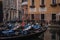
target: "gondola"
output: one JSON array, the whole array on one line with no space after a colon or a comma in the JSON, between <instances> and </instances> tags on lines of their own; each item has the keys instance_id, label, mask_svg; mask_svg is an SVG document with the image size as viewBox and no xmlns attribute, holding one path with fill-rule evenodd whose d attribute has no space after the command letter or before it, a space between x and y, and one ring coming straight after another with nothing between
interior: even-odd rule
<instances>
[{"instance_id":1,"label":"gondola","mask_svg":"<svg viewBox=\"0 0 60 40\"><path fill-rule=\"evenodd\" d=\"M47 28L45 27L41 27L43 28L40 28L36 30L30 29L28 34L23 35L16 31L14 32L19 34L15 35L17 34L7 36L3 34L2 33L2 37L0 34L0 40L2 39L6 40L10 40L14 39L12 40L21 39L25 39L34 38L39 36L47 30ZM1 32L0 31L0 33L1 33Z\"/></svg>"}]
</instances>

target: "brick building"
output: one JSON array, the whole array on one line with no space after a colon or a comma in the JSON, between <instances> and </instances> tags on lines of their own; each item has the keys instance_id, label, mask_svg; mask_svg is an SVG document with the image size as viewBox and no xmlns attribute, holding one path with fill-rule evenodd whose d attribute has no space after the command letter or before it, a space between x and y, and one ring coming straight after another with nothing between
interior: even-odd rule
<instances>
[{"instance_id":1,"label":"brick building","mask_svg":"<svg viewBox=\"0 0 60 40\"><path fill-rule=\"evenodd\" d=\"M27 15L28 14L30 21L31 20L45 20L49 22L49 21L54 20L59 20L60 17L58 16L60 13L60 7L59 9L60 6L58 5L60 2L60 0L48 0L50 1L44 0L22 0L25 2L21 2L25 4L23 6L26 6L24 7L23 7L25 12L28 10L28 13L25 14Z\"/></svg>"}]
</instances>

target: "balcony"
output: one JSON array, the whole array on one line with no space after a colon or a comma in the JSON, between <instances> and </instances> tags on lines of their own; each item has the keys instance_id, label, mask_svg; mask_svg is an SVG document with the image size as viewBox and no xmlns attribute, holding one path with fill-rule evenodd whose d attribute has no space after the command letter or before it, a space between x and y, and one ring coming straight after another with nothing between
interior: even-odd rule
<instances>
[{"instance_id":1,"label":"balcony","mask_svg":"<svg viewBox=\"0 0 60 40\"><path fill-rule=\"evenodd\" d=\"M57 4L51 4L51 7L57 7Z\"/></svg>"},{"instance_id":2,"label":"balcony","mask_svg":"<svg viewBox=\"0 0 60 40\"><path fill-rule=\"evenodd\" d=\"M60 6L60 3L57 4Z\"/></svg>"},{"instance_id":3,"label":"balcony","mask_svg":"<svg viewBox=\"0 0 60 40\"><path fill-rule=\"evenodd\" d=\"M35 6L33 5L31 6L29 7L31 8L35 8Z\"/></svg>"},{"instance_id":4,"label":"balcony","mask_svg":"<svg viewBox=\"0 0 60 40\"><path fill-rule=\"evenodd\" d=\"M28 5L28 2L26 0L24 3L23 1L21 5L24 6Z\"/></svg>"},{"instance_id":5,"label":"balcony","mask_svg":"<svg viewBox=\"0 0 60 40\"><path fill-rule=\"evenodd\" d=\"M46 7L45 6L44 4L39 6L42 8Z\"/></svg>"}]
</instances>

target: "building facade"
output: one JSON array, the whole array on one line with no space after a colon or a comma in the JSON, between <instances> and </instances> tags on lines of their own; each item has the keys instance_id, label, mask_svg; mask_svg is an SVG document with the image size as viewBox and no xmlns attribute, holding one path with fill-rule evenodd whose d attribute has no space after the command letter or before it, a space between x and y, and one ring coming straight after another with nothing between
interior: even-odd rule
<instances>
[{"instance_id":1,"label":"building facade","mask_svg":"<svg viewBox=\"0 0 60 40\"><path fill-rule=\"evenodd\" d=\"M2 0L3 2L3 15L4 13L3 21L7 20L8 21L12 20L17 19L19 18L20 20L21 12L21 0Z\"/></svg>"},{"instance_id":2,"label":"building facade","mask_svg":"<svg viewBox=\"0 0 60 40\"><path fill-rule=\"evenodd\" d=\"M23 19L22 18L22 14L26 19L26 17L30 20L38 20L36 21L40 20L44 20L48 22L52 20L59 20L60 18L59 16L60 12L60 7L59 9L60 5L59 7L60 0L48 0L50 1L44 0L28 0L30 1L26 0L5 0L7 1L3 0L3 9L4 11L3 12L5 16L4 16L3 20L12 20L15 18ZM6 16L9 16L8 19L7 18ZM9 15L9 13L10 13L10 14Z\"/></svg>"}]
</instances>

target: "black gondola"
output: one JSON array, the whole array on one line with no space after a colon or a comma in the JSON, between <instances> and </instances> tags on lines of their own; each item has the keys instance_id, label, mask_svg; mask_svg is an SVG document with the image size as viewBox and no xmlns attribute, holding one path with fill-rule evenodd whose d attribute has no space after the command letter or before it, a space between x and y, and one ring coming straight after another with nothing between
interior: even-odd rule
<instances>
[{"instance_id":1,"label":"black gondola","mask_svg":"<svg viewBox=\"0 0 60 40\"><path fill-rule=\"evenodd\" d=\"M35 31L32 33L25 35L20 35L10 36L6 36L0 37L0 39L14 39L14 40L18 38L21 39L25 39L29 38L38 37L39 36L47 30L45 27L43 30L39 30Z\"/></svg>"}]
</instances>

